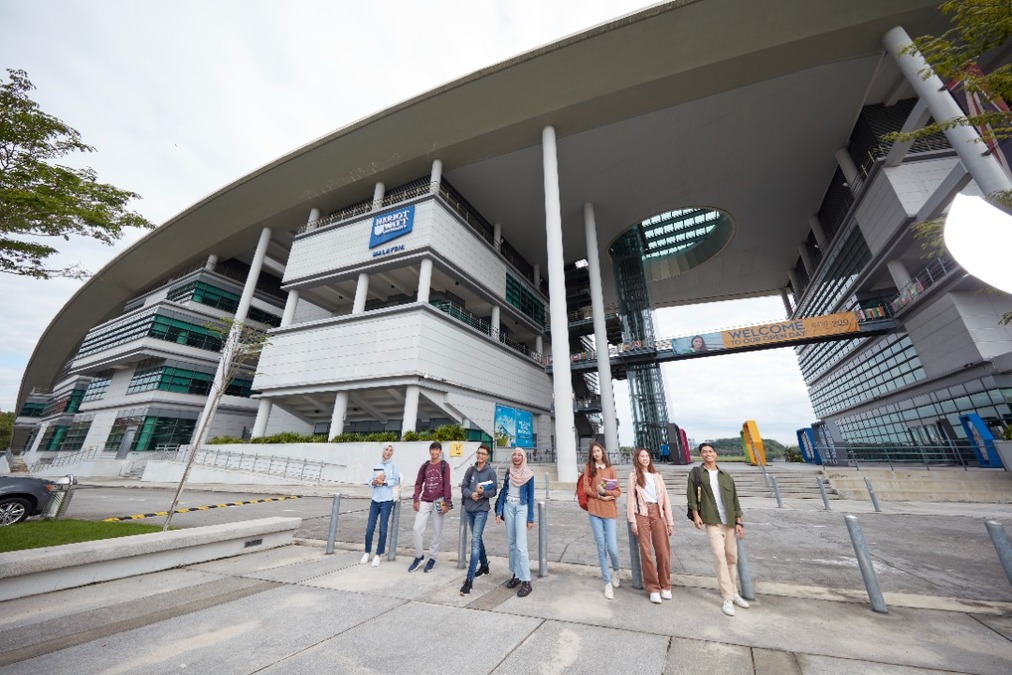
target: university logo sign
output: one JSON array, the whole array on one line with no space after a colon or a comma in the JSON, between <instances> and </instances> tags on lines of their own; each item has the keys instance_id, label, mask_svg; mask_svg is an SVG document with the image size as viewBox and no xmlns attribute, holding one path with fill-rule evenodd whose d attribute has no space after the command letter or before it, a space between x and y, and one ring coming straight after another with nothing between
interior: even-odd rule
<instances>
[{"instance_id":1,"label":"university logo sign","mask_svg":"<svg viewBox=\"0 0 1012 675\"><path fill-rule=\"evenodd\" d=\"M410 233L413 226L414 204L407 207L375 216L372 224L369 248L372 249L394 239Z\"/></svg>"}]
</instances>

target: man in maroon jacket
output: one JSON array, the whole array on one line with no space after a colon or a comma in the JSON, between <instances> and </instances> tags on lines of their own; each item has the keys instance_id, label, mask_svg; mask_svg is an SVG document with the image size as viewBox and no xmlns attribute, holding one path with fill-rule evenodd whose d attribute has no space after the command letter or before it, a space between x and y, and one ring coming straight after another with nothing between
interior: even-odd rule
<instances>
[{"instance_id":1,"label":"man in maroon jacket","mask_svg":"<svg viewBox=\"0 0 1012 675\"><path fill-rule=\"evenodd\" d=\"M407 571L412 572L417 569L424 557L423 540L430 513L434 518L434 529L433 536L429 549L429 558L424 567L424 572L430 572L434 567L440 544L440 539L445 516L452 504L452 489L449 464L441 459L442 447L438 441L433 441L429 449L430 461L423 463L418 472L414 486L413 507L416 512L413 533L415 556Z\"/></svg>"}]
</instances>

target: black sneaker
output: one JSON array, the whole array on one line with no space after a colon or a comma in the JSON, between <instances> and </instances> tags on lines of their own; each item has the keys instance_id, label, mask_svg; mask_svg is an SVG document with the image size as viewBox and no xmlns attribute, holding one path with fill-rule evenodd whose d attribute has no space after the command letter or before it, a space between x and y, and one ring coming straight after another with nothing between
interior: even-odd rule
<instances>
[{"instance_id":1,"label":"black sneaker","mask_svg":"<svg viewBox=\"0 0 1012 675\"><path fill-rule=\"evenodd\" d=\"M526 581L521 583L520 587L517 593L517 597L525 597L532 592L532 586L530 581Z\"/></svg>"},{"instance_id":2,"label":"black sneaker","mask_svg":"<svg viewBox=\"0 0 1012 675\"><path fill-rule=\"evenodd\" d=\"M484 565L479 567L475 574L475 578L489 573L490 571L488 565Z\"/></svg>"},{"instance_id":3,"label":"black sneaker","mask_svg":"<svg viewBox=\"0 0 1012 675\"><path fill-rule=\"evenodd\" d=\"M465 581L460 589L460 596L466 595L470 593L472 589L472 580L465 580Z\"/></svg>"},{"instance_id":4,"label":"black sneaker","mask_svg":"<svg viewBox=\"0 0 1012 675\"><path fill-rule=\"evenodd\" d=\"M434 558L430 558L426 563L425 567L424 568L424 572L427 573L431 571L433 569L436 562Z\"/></svg>"},{"instance_id":5,"label":"black sneaker","mask_svg":"<svg viewBox=\"0 0 1012 675\"><path fill-rule=\"evenodd\" d=\"M521 584L520 580L514 576L504 585L511 590Z\"/></svg>"},{"instance_id":6,"label":"black sneaker","mask_svg":"<svg viewBox=\"0 0 1012 675\"><path fill-rule=\"evenodd\" d=\"M414 558L408 569L408 573L415 571L418 567L425 556Z\"/></svg>"}]
</instances>

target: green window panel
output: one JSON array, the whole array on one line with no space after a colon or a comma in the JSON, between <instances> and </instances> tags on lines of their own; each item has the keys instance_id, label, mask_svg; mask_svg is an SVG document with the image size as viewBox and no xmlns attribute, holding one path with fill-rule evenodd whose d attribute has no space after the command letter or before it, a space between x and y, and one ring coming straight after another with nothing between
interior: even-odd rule
<instances>
[{"instance_id":1,"label":"green window panel","mask_svg":"<svg viewBox=\"0 0 1012 675\"><path fill-rule=\"evenodd\" d=\"M38 402L26 401L17 416L32 417L43 417L46 407L46 402Z\"/></svg>"}]
</instances>

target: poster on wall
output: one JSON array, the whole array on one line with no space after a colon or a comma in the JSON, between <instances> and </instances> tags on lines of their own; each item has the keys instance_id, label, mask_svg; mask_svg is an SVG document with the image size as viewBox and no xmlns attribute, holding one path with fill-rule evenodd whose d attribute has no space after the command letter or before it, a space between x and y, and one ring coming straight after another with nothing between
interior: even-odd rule
<instances>
[{"instance_id":1,"label":"poster on wall","mask_svg":"<svg viewBox=\"0 0 1012 675\"><path fill-rule=\"evenodd\" d=\"M497 447L511 447L532 448L534 444L533 421L533 412L521 410L497 404L495 410L495 443Z\"/></svg>"}]
</instances>

